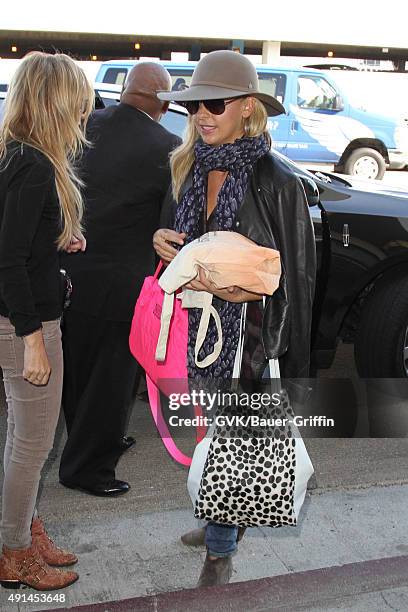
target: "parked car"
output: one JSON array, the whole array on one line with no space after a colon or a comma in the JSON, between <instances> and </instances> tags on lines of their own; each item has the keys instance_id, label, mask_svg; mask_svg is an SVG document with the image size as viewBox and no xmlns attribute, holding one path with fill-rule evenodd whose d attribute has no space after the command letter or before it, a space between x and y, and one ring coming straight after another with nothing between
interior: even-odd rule
<instances>
[{"instance_id":1,"label":"parked car","mask_svg":"<svg viewBox=\"0 0 408 612\"><path fill-rule=\"evenodd\" d=\"M117 86L96 83L94 84L95 98L95 109L104 108L112 104L116 104L119 102L121 87ZM4 84L0 83L0 117L1 119L2 106L7 94L8 84Z\"/></svg>"},{"instance_id":2,"label":"parked car","mask_svg":"<svg viewBox=\"0 0 408 612\"><path fill-rule=\"evenodd\" d=\"M394 117L372 113L352 105L345 94L329 75L310 68L282 68L259 65L257 69L261 90L278 98L286 108L286 114L271 118L268 123L274 147L294 161L316 164L334 164L336 171L368 178L382 179L387 166L392 169L403 169L408 163L408 125ZM136 60L113 60L101 64L96 78L98 82L122 84ZM196 62L177 63L162 61L162 65L171 73L175 90L189 85Z\"/></svg>"},{"instance_id":3,"label":"parked car","mask_svg":"<svg viewBox=\"0 0 408 612\"><path fill-rule=\"evenodd\" d=\"M112 85L104 83L94 82L95 100L95 109L105 108L105 107L118 104L120 97L122 87L117 85Z\"/></svg>"}]
</instances>

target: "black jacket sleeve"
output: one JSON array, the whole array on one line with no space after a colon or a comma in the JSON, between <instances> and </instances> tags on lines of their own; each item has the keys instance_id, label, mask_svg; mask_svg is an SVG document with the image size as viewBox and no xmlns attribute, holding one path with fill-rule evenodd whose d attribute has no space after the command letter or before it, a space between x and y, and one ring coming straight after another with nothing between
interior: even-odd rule
<instances>
[{"instance_id":1,"label":"black jacket sleeve","mask_svg":"<svg viewBox=\"0 0 408 612\"><path fill-rule=\"evenodd\" d=\"M44 160L32 158L26 161L10 180L5 201L3 218L0 230L0 290L2 298L8 309L10 321L14 325L17 337L27 335L41 328L41 320L36 309L27 268L30 259L32 242L38 228L47 195L50 189L54 174L51 164Z\"/></svg>"},{"instance_id":2,"label":"black jacket sleeve","mask_svg":"<svg viewBox=\"0 0 408 612\"><path fill-rule=\"evenodd\" d=\"M281 187L278 193L278 209L281 217L279 225L279 239L282 260L285 270L289 302L290 338L288 350L281 358L283 371L285 378L307 378L309 374L311 321L316 278L316 256L314 231L303 187L297 177L294 176Z\"/></svg>"}]
</instances>

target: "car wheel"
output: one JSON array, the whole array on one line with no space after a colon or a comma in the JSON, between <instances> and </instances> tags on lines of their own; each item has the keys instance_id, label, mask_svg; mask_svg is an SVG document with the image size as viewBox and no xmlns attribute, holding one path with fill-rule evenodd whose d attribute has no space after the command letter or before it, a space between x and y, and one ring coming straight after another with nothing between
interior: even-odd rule
<instances>
[{"instance_id":1,"label":"car wheel","mask_svg":"<svg viewBox=\"0 0 408 612\"><path fill-rule=\"evenodd\" d=\"M302 429L302 436L306 438L346 438L353 437L356 429L358 418L358 402L355 388L352 380L344 378L334 378L321 376L309 382L312 388L311 394L305 406L301 407L294 405L294 411L297 416L306 417L323 416L334 421L334 425L330 427L307 425L305 420Z\"/></svg>"},{"instance_id":2,"label":"car wheel","mask_svg":"<svg viewBox=\"0 0 408 612\"><path fill-rule=\"evenodd\" d=\"M366 378L408 378L408 275L379 283L374 287L373 292L363 307L354 347L356 364L359 375Z\"/></svg>"},{"instance_id":3,"label":"car wheel","mask_svg":"<svg viewBox=\"0 0 408 612\"><path fill-rule=\"evenodd\" d=\"M345 161L344 166L344 173L368 179L382 179L386 169L386 163L382 155L377 150L370 148L358 148L351 152Z\"/></svg>"}]
</instances>

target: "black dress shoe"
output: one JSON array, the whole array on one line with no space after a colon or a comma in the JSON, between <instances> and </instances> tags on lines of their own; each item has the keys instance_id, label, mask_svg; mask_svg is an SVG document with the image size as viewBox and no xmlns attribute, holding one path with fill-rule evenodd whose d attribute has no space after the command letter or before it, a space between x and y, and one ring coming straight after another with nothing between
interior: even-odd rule
<instances>
[{"instance_id":1,"label":"black dress shoe","mask_svg":"<svg viewBox=\"0 0 408 612\"><path fill-rule=\"evenodd\" d=\"M134 438L130 436L124 436L121 441L121 446L122 452L124 452L131 448L136 442L135 438Z\"/></svg>"},{"instance_id":2,"label":"black dress shoe","mask_svg":"<svg viewBox=\"0 0 408 612\"><path fill-rule=\"evenodd\" d=\"M95 496L110 497L118 496L126 493L130 490L130 486L127 482L119 480L114 479L114 480L104 483L86 486L81 486L73 484L60 480L60 483L65 487L81 491Z\"/></svg>"},{"instance_id":3,"label":"black dress shoe","mask_svg":"<svg viewBox=\"0 0 408 612\"><path fill-rule=\"evenodd\" d=\"M136 395L137 399L140 401L147 403L149 403L149 399L147 390L144 390L142 391Z\"/></svg>"}]
</instances>

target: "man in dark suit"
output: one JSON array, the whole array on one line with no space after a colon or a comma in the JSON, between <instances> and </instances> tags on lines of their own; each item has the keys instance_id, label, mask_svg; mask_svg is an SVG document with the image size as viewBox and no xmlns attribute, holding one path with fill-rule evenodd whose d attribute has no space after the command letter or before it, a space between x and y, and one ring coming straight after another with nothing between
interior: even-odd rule
<instances>
[{"instance_id":1,"label":"man in dark suit","mask_svg":"<svg viewBox=\"0 0 408 612\"><path fill-rule=\"evenodd\" d=\"M159 64L147 62L136 65L129 74L119 105L94 112L89 122L87 135L92 144L85 152L81 164L81 175L85 184L84 190L85 210L84 223L88 248L83 252L64 255L62 263L72 280L73 288L71 304L64 316L63 342L64 352L64 382L63 403L68 435L60 466L60 481L63 485L101 496L111 496L127 493L130 484L115 478L115 467L122 452L133 440L124 438L138 367L129 350L128 341L134 306L145 277L153 272L155 259L151 238L158 226L161 205L170 184L169 152L180 143L180 139L166 130L158 122L169 105L158 100L156 91L172 89L170 74Z\"/></svg>"}]
</instances>

